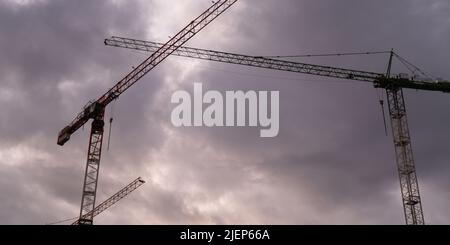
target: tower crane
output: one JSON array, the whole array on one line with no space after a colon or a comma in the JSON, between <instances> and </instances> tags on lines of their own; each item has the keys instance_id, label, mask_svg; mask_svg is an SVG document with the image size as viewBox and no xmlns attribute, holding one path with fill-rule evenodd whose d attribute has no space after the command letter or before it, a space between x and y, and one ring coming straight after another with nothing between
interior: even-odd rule
<instances>
[{"instance_id":1,"label":"tower crane","mask_svg":"<svg viewBox=\"0 0 450 245\"><path fill-rule=\"evenodd\" d=\"M171 54L175 55L219 62L285 71L328 77L373 83L374 87L385 89L387 97L394 144L397 167L400 181L401 193L405 219L407 225L418 225L425 224L415 167L407 118L406 109L403 91L404 88L410 89L430 91L440 91L446 93L450 93L450 82L446 81L440 81L430 82L407 78L400 76L391 76L391 70L392 60L395 53L391 50L387 74L364 71L296 62L288 61L257 56L253 56L187 47L180 47ZM160 43L120 37L113 37L105 40L105 45L150 52L156 52L162 44Z\"/></svg>"},{"instance_id":2,"label":"tower crane","mask_svg":"<svg viewBox=\"0 0 450 245\"><path fill-rule=\"evenodd\" d=\"M140 177L139 177L133 181L115 194L97 206L89 213L84 216L90 216L94 217L101 213L132 192L138 188L146 182ZM81 218L71 224L72 225L79 225L80 223L80 219L84 219L87 217L81 217Z\"/></svg>"},{"instance_id":3,"label":"tower crane","mask_svg":"<svg viewBox=\"0 0 450 245\"><path fill-rule=\"evenodd\" d=\"M117 98L177 49L189 40L234 4L238 0L216 0L211 6L174 36L135 68L95 101L87 104L71 123L62 129L58 134L57 144L63 146L75 132L87 122L92 119L91 129L89 143L84 181L79 219L79 224L93 224L93 212L95 204L99 171L103 137L105 107Z\"/></svg>"},{"instance_id":4,"label":"tower crane","mask_svg":"<svg viewBox=\"0 0 450 245\"><path fill-rule=\"evenodd\" d=\"M92 216L94 217L101 213L113 205L117 202L125 197L145 183L145 181L140 177L139 177L133 181L115 194L100 204L91 211L92 212ZM49 223L49 225L62 223L64 222L71 221L77 219L76 221L71 224L72 225L78 225L80 224L78 215L77 217L72 218L59 221L51 223Z\"/></svg>"}]
</instances>

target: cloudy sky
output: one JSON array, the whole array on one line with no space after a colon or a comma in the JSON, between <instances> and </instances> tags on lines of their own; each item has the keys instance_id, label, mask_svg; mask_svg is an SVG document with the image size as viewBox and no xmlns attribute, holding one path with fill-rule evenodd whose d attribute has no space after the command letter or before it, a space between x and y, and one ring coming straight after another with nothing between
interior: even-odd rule
<instances>
[{"instance_id":1,"label":"cloudy sky","mask_svg":"<svg viewBox=\"0 0 450 245\"><path fill-rule=\"evenodd\" d=\"M102 201L140 175L148 182L126 198L95 218L95 224L405 224L391 134L386 137L376 89L369 83L332 79L174 57L169 57L122 96L106 113L114 115L110 150L103 152L97 200ZM212 3L208 0L73 1L65 0L1 0L0 5L0 177L0 224L42 224L78 216L90 125L80 129L63 148L55 144L58 131L68 124L88 101L97 98L150 54L104 46L103 39L113 35L165 42ZM255 55L285 55L389 50L393 48L402 56L432 74L449 79L450 2L446 0L401 0L397 1L343 0L239 0L235 5L190 41L189 46ZM450 96L442 93L409 91L405 93L425 219L428 224L450 224L450 113ZM170 103L171 94L179 89L192 90L194 82L203 82L204 89L227 90L280 90L280 132L277 138L260 138L258 128L174 128L169 119L174 105ZM378 72L385 72L388 56L379 55L341 58L307 58L298 61ZM396 73L404 71L398 60L393 66Z\"/></svg>"}]
</instances>

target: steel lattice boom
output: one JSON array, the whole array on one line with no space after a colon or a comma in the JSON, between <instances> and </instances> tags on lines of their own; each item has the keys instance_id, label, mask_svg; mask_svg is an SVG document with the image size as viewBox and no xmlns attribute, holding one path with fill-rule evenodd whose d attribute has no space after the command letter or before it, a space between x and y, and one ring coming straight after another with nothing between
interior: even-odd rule
<instances>
[{"instance_id":1,"label":"steel lattice boom","mask_svg":"<svg viewBox=\"0 0 450 245\"><path fill-rule=\"evenodd\" d=\"M69 140L71 135L87 122L90 119L95 117L95 112L98 111L97 107L105 107L112 101L118 97L146 74L196 34L204 28L221 14L234 4L238 0L219 0L198 17L191 22L177 34L166 43L162 45L148 58L140 64L98 99L94 102L90 103L79 113L75 119L58 134L58 145L64 145Z\"/></svg>"},{"instance_id":2,"label":"steel lattice boom","mask_svg":"<svg viewBox=\"0 0 450 245\"><path fill-rule=\"evenodd\" d=\"M87 217L82 217L82 219L86 219L89 217L94 217L101 213L132 192L145 183L145 181L140 177L135 180L123 188L115 194L100 204L96 207L92 211L85 215ZM81 224L80 220L78 220L71 224L74 225L79 225Z\"/></svg>"},{"instance_id":3,"label":"steel lattice boom","mask_svg":"<svg viewBox=\"0 0 450 245\"><path fill-rule=\"evenodd\" d=\"M89 120L93 119L90 136L86 168L80 212L79 224L93 224L93 215L92 211L94 210L98 179L102 146L104 122L104 115L105 107L129 88L177 49L199 32L237 1L238 0L218 0L210 7L185 27L146 59L98 99L94 102L88 104L83 109L70 124L61 130L58 135L57 144L62 146L70 139L71 135L75 132Z\"/></svg>"},{"instance_id":4,"label":"steel lattice boom","mask_svg":"<svg viewBox=\"0 0 450 245\"><path fill-rule=\"evenodd\" d=\"M302 63L268 58L257 56L253 56L187 47L181 47L172 53L174 55L226 63L292 72L329 77L360 81L371 82L378 88L384 88L387 94L396 158L399 177L406 224L411 225L416 225L425 224L414 162L403 93L403 88L432 91L450 92L450 83L446 81L432 82L417 81L398 77L391 77L390 75L393 53L392 51L389 63L388 74L377 73ZM105 40L105 45L151 52L156 52L163 44L160 43L120 37L113 37Z\"/></svg>"},{"instance_id":5,"label":"steel lattice boom","mask_svg":"<svg viewBox=\"0 0 450 245\"><path fill-rule=\"evenodd\" d=\"M450 83L445 81L439 82L431 82L417 81L401 78L386 78L385 74L381 73L372 72L326 66L296 62L267 58L259 56L254 56L202 49L183 46L174 51L172 54L178 56L207 60L226 63L256 67L284 71L313 75L368 82L374 83L375 87L385 88L388 86L393 86L412 89L434 91L438 91L450 93ZM134 39L121 37L112 37L105 40L105 45L150 52L156 52L163 44L155 42Z\"/></svg>"},{"instance_id":6,"label":"steel lattice boom","mask_svg":"<svg viewBox=\"0 0 450 245\"><path fill-rule=\"evenodd\" d=\"M406 224L417 225L425 224L419 191L419 187L415 169L415 165L413 155L407 119L406 108L402 89L397 87L386 88L387 99L388 97L389 112L391 120L393 138L397 165L399 177Z\"/></svg>"}]
</instances>

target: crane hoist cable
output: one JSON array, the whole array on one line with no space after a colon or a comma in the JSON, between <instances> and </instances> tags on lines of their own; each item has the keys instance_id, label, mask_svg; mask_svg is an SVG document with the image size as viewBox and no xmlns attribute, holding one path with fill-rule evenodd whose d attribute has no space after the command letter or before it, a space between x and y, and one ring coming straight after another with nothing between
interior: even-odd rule
<instances>
[{"instance_id":1,"label":"crane hoist cable","mask_svg":"<svg viewBox=\"0 0 450 245\"><path fill-rule=\"evenodd\" d=\"M313 54L291 55L282 56L278 55L279 56L262 56L265 58L299 58L320 57L336 57L347 56L366 55L387 54L391 54L391 51L369 51L367 52L357 52L339 53L335 53ZM383 120L385 135L388 136L387 123L386 119L384 102L382 90L381 92L380 89L376 89L376 91L378 98L379 103L380 103ZM421 70L417 68L416 68L416 70ZM407 62L406 60L405 63Z\"/></svg>"},{"instance_id":2,"label":"crane hoist cable","mask_svg":"<svg viewBox=\"0 0 450 245\"><path fill-rule=\"evenodd\" d=\"M116 103L117 99L117 97L111 104L110 110L109 127L108 139L107 146L107 150L108 152L110 148L110 144L111 136L112 126L114 115L114 104Z\"/></svg>"},{"instance_id":3,"label":"crane hoist cable","mask_svg":"<svg viewBox=\"0 0 450 245\"><path fill-rule=\"evenodd\" d=\"M391 52L389 51L371 51L367 52L358 52L338 53L334 53L314 54L309 54L291 55L287 55L281 56L283 55L273 56L263 56L261 57L268 58L298 58L317 57L323 57L342 56L346 56L365 55L384 54L387 54Z\"/></svg>"},{"instance_id":4,"label":"crane hoist cable","mask_svg":"<svg viewBox=\"0 0 450 245\"><path fill-rule=\"evenodd\" d=\"M384 102L383 91L380 90L382 89L376 88L376 92L378 96L379 104L380 102L381 109L383 120L384 128L386 137L387 136L388 136L387 124L385 112Z\"/></svg>"}]
</instances>

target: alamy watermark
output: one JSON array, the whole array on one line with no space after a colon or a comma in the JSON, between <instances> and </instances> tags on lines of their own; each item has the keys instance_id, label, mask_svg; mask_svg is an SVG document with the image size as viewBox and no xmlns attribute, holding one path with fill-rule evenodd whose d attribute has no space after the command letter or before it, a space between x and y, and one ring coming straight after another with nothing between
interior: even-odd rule
<instances>
[{"instance_id":1,"label":"alamy watermark","mask_svg":"<svg viewBox=\"0 0 450 245\"><path fill-rule=\"evenodd\" d=\"M230 127L242 127L246 126L251 127L260 127L260 137L276 137L279 132L279 91L236 91L225 91L225 95L218 91L212 90L203 93L203 87L202 83L194 83L194 92L193 96L188 92L183 90L174 92L171 98L171 103L178 104L173 110L171 116L172 124L177 127L189 127L193 126L198 127L204 126L209 127L221 127L225 126Z\"/></svg>"}]
</instances>

